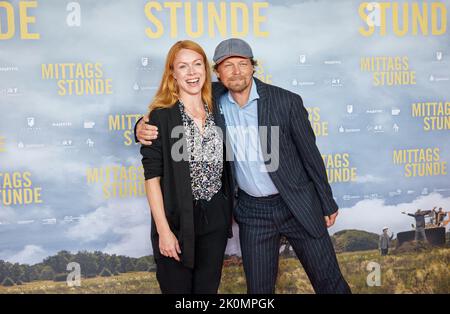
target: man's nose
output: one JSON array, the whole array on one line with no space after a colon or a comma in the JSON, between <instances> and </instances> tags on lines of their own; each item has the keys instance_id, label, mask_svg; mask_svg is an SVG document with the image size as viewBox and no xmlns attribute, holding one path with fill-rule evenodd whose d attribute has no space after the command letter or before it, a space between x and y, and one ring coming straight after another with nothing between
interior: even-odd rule
<instances>
[{"instance_id":1,"label":"man's nose","mask_svg":"<svg viewBox=\"0 0 450 314\"><path fill-rule=\"evenodd\" d=\"M241 73L240 68L238 65L233 65L233 74L239 74Z\"/></svg>"}]
</instances>

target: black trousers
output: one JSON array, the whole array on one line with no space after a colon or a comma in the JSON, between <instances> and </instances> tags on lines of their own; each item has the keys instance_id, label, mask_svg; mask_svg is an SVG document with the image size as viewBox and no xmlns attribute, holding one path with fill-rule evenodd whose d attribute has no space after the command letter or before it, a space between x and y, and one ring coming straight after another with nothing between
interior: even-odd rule
<instances>
[{"instance_id":1,"label":"black trousers","mask_svg":"<svg viewBox=\"0 0 450 314\"><path fill-rule=\"evenodd\" d=\"M163 256L155 261L157 268L156 275L162 294L216 294L220 283L225 250L228 238L228 223L225 218L224 209L226 202L223 195L222 189L213 196L213 198L209 201L204 200L194 201L195 248L195 260L193 269L186 267L181 263L172 258Z\"/></svg>"}]
</instances>

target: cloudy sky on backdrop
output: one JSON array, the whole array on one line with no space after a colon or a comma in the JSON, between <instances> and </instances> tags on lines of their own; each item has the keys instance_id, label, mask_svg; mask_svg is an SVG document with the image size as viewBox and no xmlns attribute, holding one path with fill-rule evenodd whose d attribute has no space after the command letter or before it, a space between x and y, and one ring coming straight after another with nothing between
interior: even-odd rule
<instances>
[{"instance_id":1,"label":"cloudy sky on backdrop","mask_svg":"<svg viewBox=\"0 0 450 314\"><path fill-rule=\"evenodd\" d=\"M159 81L166 53L175 40L187 38L182 28L184 10L179 12L179 38L169 37L167 10L157 13L166 30L160 39L147 38L144 29L150 25L144 14L145 1L77 1L81 6L81 27L67 27L66 1L38 1L38 8L29 10L36 18L36 24L29 29L40 34L40 40L20 40L18 26L14 39L0 41L0 67L15 67L15 71L0 71L0 105L4 114L0 128L0 136L5 138L6 152L0 153L0 173L30 171L33 186L42 188L43 204L0 206L0 259L16 262L33 264L61 250L94 250L137 257L151 254L149 209L145 197L104 199L101 183L88 184L86 174L88 167L140 166L139 146L124 146L123 131L108 131L108 116L119 114L144 114ZM412 220L399 212L438 206L450 210L450 183L448 175L410 178L404 178L403 166L392 163L392 151L396 149L440 147L441 161L450 161L450 144L448 130L424 132L421 119L411 116L411 103L430 101L450 101L450 80L430 81L430 76L444 77L450 73L450 47L448 36L361 36L357 31L363 24L358 14L359 1L268 1L270 8L260 10L268 19L260 28L270 33L267 38L254 37L250 22L250 34L245 38L251 45L265 75L270 75L272 83L300 94L306 107L319 107L322 121L329 124L329 135L316 139L322 154L349 153L351 167L357 167L358 181L350 183L332 183L334 194L341 209L339 218L331 233L344 229L359 229L378 233L385 224L395 232L409 230ZM44 80L41 76L41 64L102 62L104 78L112 78L113 95L58 96L56 80ZM411 71L416 71L418 85L394 87L373 87L371 73L360 71L360 58L371 56L408 56ZM222 37L209 38L207 34L196 39L210 57ZM229 242L228 253L236 252L239 247L236 237ZM18 88L19 95L4 95L7 88ZM339 132L340 126L361 131L352 133ZM85 121L95 121L95 127L87 129L82 126ZM41 219L56 218L56 224L43 224ZM372 132L375 125L383 125L384 133ZM56 122L71 122L68 127L53 127ZM4 12L0 10L1 30L5 29ZM150 66L142 66L142 57L148 57ZM83 217L72 221L64 220L66 216ZM391 114L392 107L400 109L400 115ZM29 116L34 118L34 127L27 125ZM70 147L61 146L62 141L72 141ZM251 14L252 1L240 1L247 4ZM392 130L394 123L400 127L398 133ZM436 52L442 52L443 57L439 62ZM18 1L10 1L17 11ZM441 1L450 9L450 1ZM350 113L346 110L349 104L354 110ZM94 143L92 148L87 143L88 139ZM378 113L366 113L375 109Z\"/></svg>"}]
</instances>

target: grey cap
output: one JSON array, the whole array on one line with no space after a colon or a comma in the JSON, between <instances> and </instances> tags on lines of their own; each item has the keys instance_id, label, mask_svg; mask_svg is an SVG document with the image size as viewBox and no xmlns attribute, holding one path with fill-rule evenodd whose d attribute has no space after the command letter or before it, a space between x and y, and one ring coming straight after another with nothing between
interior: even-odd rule
<instances>
[{"instance_id":1,"label":"grey cap","mask_svg":"<svg viewBox=\"0 0 450 314\"><path fill-rule=\"evenodd\" d=\"M217 65L229 57L236 57L253 58L252 50L249 44L241 39L235 38L231 38L221 42L216 48L214 53L213 60Z\"/></svg>"}]
</instances>

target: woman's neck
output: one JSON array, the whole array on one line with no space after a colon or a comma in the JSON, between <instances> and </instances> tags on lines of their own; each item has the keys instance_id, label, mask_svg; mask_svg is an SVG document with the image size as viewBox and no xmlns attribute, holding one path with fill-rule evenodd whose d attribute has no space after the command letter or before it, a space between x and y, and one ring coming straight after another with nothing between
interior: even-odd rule
<instances>
[{"instance_id":1,"label":"woman's neck","mask_svg":"<svg viewBox=\"0 0 450 314\"><path fill-rule=\"evenodd\" d=\"M191 108L194 109L198 109L203 108L203 104L201 94L197 95L193 95L185 94L184 95L180 95L180 99L185 107Z\"/></svg>"}]
</instances>

